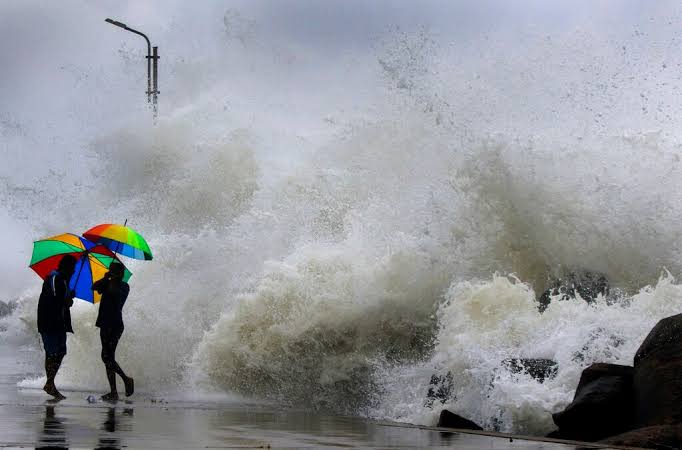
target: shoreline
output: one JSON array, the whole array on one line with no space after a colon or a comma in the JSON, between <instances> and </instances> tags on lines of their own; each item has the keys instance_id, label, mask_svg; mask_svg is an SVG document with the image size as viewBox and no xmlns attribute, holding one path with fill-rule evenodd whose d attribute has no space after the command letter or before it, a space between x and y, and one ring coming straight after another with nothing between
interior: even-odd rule
<instances>
[{"instance_id":1,"label":"shoreline","mask_svg":"<svg viewBox=\"0 0 682 450\"><path fill-rule=\"evenodd\" d=\"M93 391L63 389L66 399L59 402L51 401L42 390L34 387L19 387L27 372L21 361L17 361L17 352L6 346L0 352L0 448L39 448L44 445L53 448L175 448L179 449L202 448L462 448L477 450L522 448L528 450L563 450L583 448L627 448L589 443L493 432L452 429L367 419L361 417L328 415L306 410L288 409L265 403L238 401L209 401L183 400L175 398L163 399L141 393L112 404L99 400L93 404L87 401L87 395L102 395Z\"/></svg>"},{"instance_id":2,"label":"shoreline","mask_svg":"<svg viewBox=\"0 0 682 450\"><path fill-rule=\"evenodd\" d=\"M235 405L234 409L204 409L177 405L169 407L120 403L116 405L64 405L47 403L43 405L0 405L0 447L19 448L48 446L52 448L168 448L186 449L195 448L447 448L490 449L495 448L540 450L592 448L628 449L632 448L498 433L428 427L406 424L374 421L348 417L315 416L311 414L271 413L255 412Z\"/></svg>"},{"instance_id":3,"label":"shoreline","mask_svg":"<svg viewBox=\"0 0 682 450\"><path fill-rule=\"evenodd\" d=\"M313 412L298 410L279 410L264 404L180 402L176 401L154 403L148 399L132 399L111 404L104 402L89 403L75 392L65 390L68 399L58 402L48 400L42 391L34 389L15 390L14 396L9 390L8 377L3 374L1 386L4 399L0 403L0 445L4 448L19 448L47 446L58 448L303 448L435 448L455 447L479 450L494 448L538 450L542 449L551 450L587 448L606 448L627 449L628 447L608 446L590 443L484 431L461 430L366 419L360 417L319 415Z\"/></svg>"}]
</instances>

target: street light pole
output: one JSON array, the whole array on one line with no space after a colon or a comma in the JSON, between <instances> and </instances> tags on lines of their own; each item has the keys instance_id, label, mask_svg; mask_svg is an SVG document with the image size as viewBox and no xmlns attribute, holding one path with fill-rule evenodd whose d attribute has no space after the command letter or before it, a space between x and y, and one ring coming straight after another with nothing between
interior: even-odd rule
<instances>
[{"instance_id":1,"label":"street light pole","mask_svg":"<svg viewBox=\"0 0 682 450\"><path fill-rule=\"evenodd\" d=\"M152 103L155 117L157 113L157 96L160 92L158 89L158 46L153 47L153 56L150 41L146 35L139 31L129 27L124 23L107 18L105 21L111 24L141 36L144 38L147 44L147 91L148 103Z\"/></svg>"}]
</instances>

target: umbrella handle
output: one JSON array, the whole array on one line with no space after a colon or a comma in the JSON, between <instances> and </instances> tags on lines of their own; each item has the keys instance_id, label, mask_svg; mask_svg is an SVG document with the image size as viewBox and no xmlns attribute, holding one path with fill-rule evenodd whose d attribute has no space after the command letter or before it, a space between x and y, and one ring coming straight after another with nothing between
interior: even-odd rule
<instances>
[{"instance_id":1,"label":"umbrella handle","mask_svg":"<svg viewBox=\"0 0 682 450\"><path fill-rule=\"evenodd\" d=\"M81 263L76 280L74 284L74 290L73 288L74 294L77 286L78 286L78 282L85 262L83 262L83 258L88 258L89 256L89 252L90 251L86 250L80 260L82 262Z\"/></svg>"}]
</instances>

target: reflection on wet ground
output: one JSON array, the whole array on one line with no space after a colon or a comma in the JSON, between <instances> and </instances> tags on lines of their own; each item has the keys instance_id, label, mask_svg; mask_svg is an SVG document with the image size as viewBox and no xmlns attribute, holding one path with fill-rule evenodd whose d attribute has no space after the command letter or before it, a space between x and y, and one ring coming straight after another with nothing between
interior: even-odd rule
<instances>
[{"instance_id":1,"label":"reflection on wet ground","mask_svg":"<svg viewBox=\"0 0 682 450\"><path fill-rule=\"evenodd\" d=\"M130 408L123 409L121 413L117 415L117 411L116 408L111 407L107 409L106 418L101 428L97 447L95 448L99 450L110 449L121 449L121 444L119 435L124 434L131 429L130 422L134 414L134 410ZM115 434L117 432L120 434Z\"/></svg>"},{"instance_id":2,"label":"reflection on wet ground","mask_svg":"<svg viewBox=\"0 0 682 450\"><path fill-rule=\"evenodd\" d=\"M68 448L64 427L61 419L58 418L55 414L55 408L52 404L45 406L45 413L43 421L43 429L41 434L36 449L45 449Z\"/></svg>"},{"instance_id":3,"label":"reflection on wet ground","mask_svg":"<svg viewBox=\"0 0 682 450\"><path fill-rule=\"evenodd\" d=\"M166 404L162 406L139 404L115 406L77 404L73 402L54 405L0 405L0 446L50 448L126 449L251 448L438 448L557 450L578 448L572 445L453 432L389 423L380 423L359 418L326 416L307 412L287 411L267 411L262 407L250 405L224 405L220 407L201 408L179 404Z\"/></svg>"},{"instance_id":4,"label":"reflection on wet ground","mask_svg":"<svg viewBox=\"0 0 682 450\"><path fill-rule=\"evenodd\" d=\"M487 449L566 450L580 448L576 446L504 437L451 432L396 423L382 423L361 418L330 416L308 411L285 410L272 405L235 403L185 402L158 402L137 393L134 401L120 401L115 404L102 402L88 403L88 392L64 392L69 398L58 403L46 401L44 392L36 389L17 389L17 382L26 375L17 370L14 357L4 358L0 348L0 447L8 448L75 449L138 449L245 448L450 448Z\"/></svg>"},{"instance_id":5,"label":"reflection on wet ground","mask_svg":"<svg viewBox=\"0 0 682 450\"><path fill-rule=\"evenodd\" d=\"M118 409L114 407L109 407L104 410L98 409L92 409L92 415L102 419L102 423L97 436L97 442L94 448L98 450L122 449L121 436L132 430L131 423L135 411L131 408ZM37 435L36 449L66 449L70 448L65 420L56 414L56 403L48 402L45 406L42 431ZM83 437L87 434L81 431L76 433Z\"/></svg>"}]
</instances>

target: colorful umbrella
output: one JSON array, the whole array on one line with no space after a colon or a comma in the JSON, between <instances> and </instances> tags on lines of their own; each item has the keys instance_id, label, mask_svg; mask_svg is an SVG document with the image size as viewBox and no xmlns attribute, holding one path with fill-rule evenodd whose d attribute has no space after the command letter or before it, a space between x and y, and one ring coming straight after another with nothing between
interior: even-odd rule
<instances>
[{"instance_id":1,"label":"colorful umbrella","mask_svg":"<svg viewBox=\"0 0 682 450\"><path fill-rule=\"evenodd\" d=\"M63 256L68 254L78 258L74 274L69 283L70 289L74 290L77 298L93 303L98 303L101 298L100 294L92 291L91 287L94 282L102 278L113 261L120 262L113 252L102 245L98 245L86 239L70 233L66 233L34 242L34 246L30 266L43 280L55 269L56 270ZM128 280L133 274L126 268L124 272L124 281Z\"/></svg>"},{"instance_id":2,"label":"colorful umbrella","mask_svg":"<svg viewBox=\"0 0 682 450\"><path fill-rule=\"evenodd\" d=\"M152 260L152 253L145 239L138 233L125 225L115 224L100 224L83 233L84 237L94 242L105 246L114 252L133 258L143 260Z\"/></svg>"}]
</instances>

